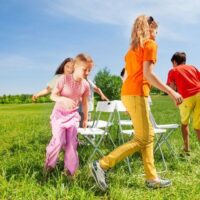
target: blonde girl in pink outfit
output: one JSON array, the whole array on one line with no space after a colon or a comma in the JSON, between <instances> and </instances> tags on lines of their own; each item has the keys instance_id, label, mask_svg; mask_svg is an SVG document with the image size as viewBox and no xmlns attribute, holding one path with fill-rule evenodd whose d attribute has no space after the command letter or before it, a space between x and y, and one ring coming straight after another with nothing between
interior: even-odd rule
<instances>
[{"instance_id":1,"label":"blonde girl in pink outfit","mask_svg":"<svg viewBox=\"0 0 200 200\"><path fill-rule=\"evenodd\" d=\"M74 63L74 73L67 75L62 75L59 79L51 95L51 99L56 102L56 103L52 112L51 117L52 134L53 134L52 138L46 149L46 155L45 168L47 171L55 168L58 157L62 148L65 152L64 159L64 171L68 174L72 176L74 175L79 165L79 160L77 152L77 147L78 143L77 136L77 130L79 125L80 117L78 111L79 102L82 101L84 117L83 122L83 127L87 127L88 113L88 108L89 84L85 79L88 75L93 65L93 62L90 56L84 54L80 54L75 57Z\"/></svg>"}]
</instances>

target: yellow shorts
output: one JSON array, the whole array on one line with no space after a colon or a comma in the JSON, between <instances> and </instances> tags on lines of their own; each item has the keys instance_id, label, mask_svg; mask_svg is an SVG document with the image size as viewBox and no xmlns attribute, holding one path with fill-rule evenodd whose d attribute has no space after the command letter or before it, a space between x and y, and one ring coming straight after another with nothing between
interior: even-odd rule
<instances>
[{"instance_id":1,"label":"yellow shorts","mask_svg":"<svg viewBox=\"0 0 200 200\"><path fill-rule=\"evenodd\" d=\"M199 130L200 130L200 93L198 93L194 95L185 99L184 100L182 104L179 107L181 119L181 123L184 125L190 124L189 123L191 115L193 119L193 128Z\"/></svg>"}]
</instances>

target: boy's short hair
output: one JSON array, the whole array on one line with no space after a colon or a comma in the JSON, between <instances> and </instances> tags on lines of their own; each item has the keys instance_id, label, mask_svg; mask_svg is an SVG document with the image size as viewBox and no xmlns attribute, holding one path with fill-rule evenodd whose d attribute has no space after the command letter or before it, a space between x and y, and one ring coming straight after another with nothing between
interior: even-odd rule
<instances>
[{"instance_id":1,"label":"boy's short hair","mask_svg":"<svg viewBox=\"0 0 200 200\"><path fill-rule=\"evenodd\" d=\"M89 63L93 65L93 61L91 57L92 56L90 56L86 54L80 53L82 54L78 54L75 58L74 61L75 59L75 63L80 62L82 62Z\"/></svg>"},{"instance_id":2,"label":"boy's short hair","mask_svg":"<svg viewBox=\"0 0 200 200\"><path fill-rule=\"evenodd\" d=\"M186 62L186 53L184 52L177 52L172 56L171 61L173 64L174 60L177 64L178 65L187 63Z\"/></svg>"}]
</instances>

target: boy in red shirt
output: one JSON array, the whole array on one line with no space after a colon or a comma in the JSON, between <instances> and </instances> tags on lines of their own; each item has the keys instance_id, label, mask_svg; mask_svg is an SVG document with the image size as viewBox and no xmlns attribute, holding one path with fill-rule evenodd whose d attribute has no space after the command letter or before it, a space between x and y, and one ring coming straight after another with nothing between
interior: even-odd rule
<instances>
[{"instance_id":1,"label":"boy in red shirt","mask_svg":"<svg viewBox=\"0 0 200 200\"><path fill-rule=\"evenodd\" d=\"M198 69L191 65L186 65L186 54L183 52L177 52L172 56L171 61L173 65L173 69L169 70L167 84L172 88L182 95L183 99L184 99L182 104L179 107L181 119L181 126L183 139L184 143L184 147L183 151L187 154L189 155L189 126L188 126L190 119L191 116L193 116L193 127L196 131L198 140L200 141L200 73Z\"/></svg>"}]
</instances>

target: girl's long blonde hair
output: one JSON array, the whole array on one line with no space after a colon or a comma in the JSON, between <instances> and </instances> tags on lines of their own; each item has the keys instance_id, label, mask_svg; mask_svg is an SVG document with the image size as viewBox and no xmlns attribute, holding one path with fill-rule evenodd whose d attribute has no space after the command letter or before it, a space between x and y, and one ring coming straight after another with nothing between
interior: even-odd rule
<instances>
[{"instance_id":1,"label":"girl's long blonde hair","mask_svg":"<svg viewBox=\"0 0 200 200\"><path fill-rule=\"evenodd\" d=\"M133 25L132 31L131 34L131 49L133 49L133 50L139 47L143 47L144 42L150 38L150 32L152 28L157 28L157 24L153 19L152 17L149 17L145 15L142 15L137 17Z\"/></svg>"}]
</instances>

